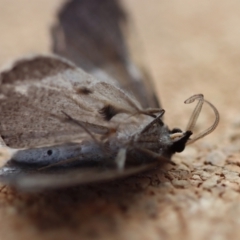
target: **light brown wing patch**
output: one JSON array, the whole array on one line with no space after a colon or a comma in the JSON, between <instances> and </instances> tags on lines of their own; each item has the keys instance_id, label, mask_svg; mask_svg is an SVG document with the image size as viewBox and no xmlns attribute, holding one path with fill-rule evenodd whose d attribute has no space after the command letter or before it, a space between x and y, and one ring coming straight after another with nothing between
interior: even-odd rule
<instances>
[{"instance_id":1,"label":"light brown wing patch","mask_svg":"<svg viewBox=\"0 0 240 240\"><path fill-rule=\"evenodd\" d=\"M1 93L0 104L0 133L6 144L9 146L17 148L33 146L39 146L79 140L83 138L88 140L89 136L79 126L66 122L64 112L73 118L84 123L100 125L106 128L113 129L121 125L123 129L128 129L128 125L133 120L125 115L124 122L122 116L114 117L118 113L127 113L131 115L139 111L141 107L138 102L113 84L96 79L68 62L56 57L37 56L30 59L18 61L14 64L12 69L5 71L0 74L1 82L0 95ZM110 121L106 121L106 114L104 118L99 111L110 104L115 109L122 109L111 116L115 118ZM79 95L79 90L83 93Z\"/></svg>"}]
</instances>

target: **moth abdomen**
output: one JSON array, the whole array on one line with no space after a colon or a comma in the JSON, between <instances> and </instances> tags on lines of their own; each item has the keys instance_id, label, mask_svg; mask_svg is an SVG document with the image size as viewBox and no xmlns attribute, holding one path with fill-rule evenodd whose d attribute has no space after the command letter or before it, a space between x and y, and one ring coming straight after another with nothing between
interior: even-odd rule
<instances>
[{"instance_id":1,"label":"moth abdomen","mask_svg":"<svg viewBox=\"0 0 240 240\"><path fill-rule=\"evenodd\" d=\"M71 165L76 165L80 164L84 162L99 162L103 158L102 149L98 145L94 143L90 143L86 142L81 144L76 143L53 146L27 149L18 150L12 155L11 161L17 163L33 165L42 165L40 166L58 164L62 166Z\"/></svg>"}]
</instances>

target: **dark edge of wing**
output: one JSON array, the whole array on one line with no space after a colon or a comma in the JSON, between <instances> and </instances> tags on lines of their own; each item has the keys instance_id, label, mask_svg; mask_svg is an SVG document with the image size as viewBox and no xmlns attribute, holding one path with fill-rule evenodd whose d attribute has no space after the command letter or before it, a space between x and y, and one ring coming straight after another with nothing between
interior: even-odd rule
<instances>
[{"instance_id":1,"label":"dark edge of wing","mask_svg":"<svg viewBox=\"0 0 240 240\"><path fill-rule=\"evenodd\" d=\"M161 107L156 97L153 84L146 71L141 71L131 59L129 46L127 46L126 31L130 26L129 17L122 7L119 0L71 0L64 5L58 15L58 24L52 28L53 46L53 52L65 57L96 77L100 79L104 79L109 78L117 80L121 88L134 95L144 108L151 107Z\"/></svg>"},{"instance_id":2,"label":"dark edge of wing","mask_svg":"<svg viewBox=\"0 0 240 240\"><path fill-rule=\"evenodd\" d=\"M35 170L31 171L21 167L12 165L1 168L0 176L0 180L6 184L22 191L31 192L36 192L53 189L63 189L65 188L94 183L107 182L128 177L132 175L147 171L152 170L161 165L156 162L153 163L145 164L141 166L130 167L121 171L117 169L104 169L100 168L82 169L81 168L77 169L64 170L63 172L58 172L54 170L51 172L39 172Z\"/></svg>"}]
</instances>

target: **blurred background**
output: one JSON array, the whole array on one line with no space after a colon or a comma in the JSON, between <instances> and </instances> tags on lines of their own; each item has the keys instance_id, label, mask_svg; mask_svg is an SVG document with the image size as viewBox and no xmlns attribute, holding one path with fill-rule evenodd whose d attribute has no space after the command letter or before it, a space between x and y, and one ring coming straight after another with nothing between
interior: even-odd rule
<instances>
[{"instance_id":1,"label":"blurred background","mask_svg":"<svg viewBox=\"0 0 240 240\"><path fill-rule=\"evenodd\" d=\"M170 0L121 0L133 23L139 44L139 54L145 64L149 74L153 77L159 99L165 111L165 122L172 127L185 127L194 106L184 105L183 101L195 93L203 93L207 99L215 105L221 114L221 122L217 130L209 136L193 145L180 155L185 163L180 166L181 170L188 166L187 171L179 173L175 170L174 175L163 179L164 184L157 188L150 186L137 200L136 206L130 207L127 213L116 202L106 201L105 194L98 202L89 197L95 204L95 211L91 211L93 204L87 203L78 212L85 211L87 222L83 216L80 222L88 229L88 221L95 227L99 225L98 232L104 231L104 226L115 238L114 231L122 235L118 239L131 236L140 236L144 239L158 239L159 234L165 239L179 239L179 234L184 239L207 239L210 233L218 239L228 239L232 236L239 236L239 224L238 220L240 211L239 190L240 114L240 96L239 92L240 64L240 2L236 0L200 0ZM52 43L50 31L51 26L56 22L56 15L63 1L57 0L0 0L0 68L16 58L29 54L51 52ZM232 159L237 163L234 169L230 166L229 171L235 173L226 180L223 174L214 175L215 180L199 190L202 182L211 177L211 172L205 172L205 158L209 151L215 151L212 156L217 162L220 158L223 167L227 156L233 155ZM28 229L29 219L25 222L18 216L17 225L8 214L7 221L0 208L0 219L2 223L0 227L0 232L8 233L8 239L11 239L12 228L17 229L24 225ZM185 188L182 181L178 186L169 184L167 179L180 179L186 182L184 174L193 170L198 171L199 166L203 168L199 172L204 173L198 184L198 176ZM202 130L210 126L214 118L213 114L206 108L198 124L198 129ZM71 230L63 231L65 235L59 236L57 228L55 235L48 235L46 239L63 239L70 234L78 239ZM221 198L223 194L218 192L225 187L231 190L225 203ZM36 228L24 233L25 239L35 236ZM113 231L111 226L124 226L124 231L120 228ZM14 214L15 209L10 205L9 214ZM121 208L122 219L117 213L113 218L112 213L119 212ZM72 215L68 214L60 217L71 219ZM100 211L101 218L92 217ZM95 235L91 235L88 239L98 239ZM141 203L139 199L143 196L147 197ZM223 179L227 181L222 185L218 185ZM193 168L192 162L193 158L196 162ZM126 222L126 216L130 217L130 221ZM215 177L222 177L220 182ZM205 144L205 148L197 148ZM160 215L159 219L156 215L157 211ZM198 163L200 157L203 163ZM114 219L116 225L111 225ZM188 231L188 238L184 237ZM88 233L83 227L83 232ZM150 238L149 231L153 234ZM188 174L191 176L197 172ZM114 239L110 237L104 239Z\"/></svg>"}]
</instances>

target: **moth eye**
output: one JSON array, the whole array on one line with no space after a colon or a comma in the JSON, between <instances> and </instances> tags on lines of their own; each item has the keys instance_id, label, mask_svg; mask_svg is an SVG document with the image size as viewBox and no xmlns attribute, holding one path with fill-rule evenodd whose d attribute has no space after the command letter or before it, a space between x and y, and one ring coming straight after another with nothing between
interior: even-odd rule
<instances>
[{"instance_id":1,"label":"moth eye","mask_svg":"<svg viewBox=\"0 0 240 240\"><path fill-rule=\"evenodd\" d=\"M87 88L88 87L80 87L82 88L77 88L76 91L77 94L83 94L86 95L91 94L94 92L92 90Z\"/></svg>"},{"instance_id":2,"label":"moth eye","mask_svg":"<svg viewBox=\"0 0 240 240\"><path fill-rule=\"evenodd\" d=\"M48 150L47 152L48 156L51 156L53 152L52 150Z\"/></svg>"},{"instance_id":3,"label":"moth eye","mask_svg":"<svg viewBox=\"0 0 240 240\"><path fill-rule=\"evenodd\" d=\"M171 131L171 133L182 133L182 130L178 128L173 128Z\"/></svg>"},{"instance_id":4,"label":"moth eye","mask_svg":"<svg viewBox=\"0 0 240 240\"><path fill-rule=\"evenodd\" d=\"M101 110L100 108L99 112L104 118L104 119L108 121L112 119L111 118L120 112L119 110L110 105L108 105L104 106Z\"/></svg>"}]
</instances>

